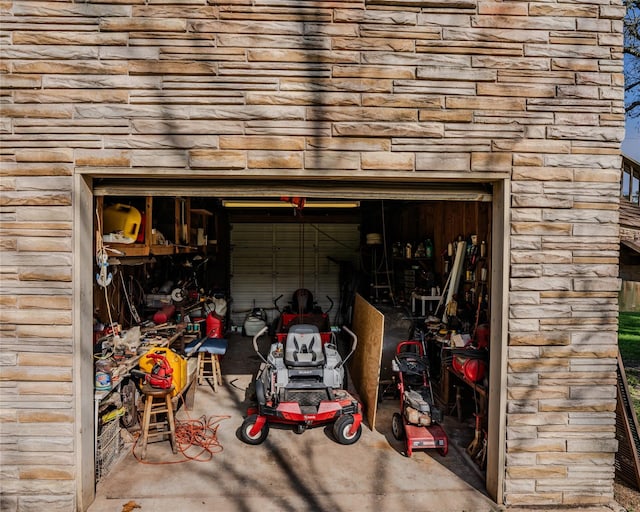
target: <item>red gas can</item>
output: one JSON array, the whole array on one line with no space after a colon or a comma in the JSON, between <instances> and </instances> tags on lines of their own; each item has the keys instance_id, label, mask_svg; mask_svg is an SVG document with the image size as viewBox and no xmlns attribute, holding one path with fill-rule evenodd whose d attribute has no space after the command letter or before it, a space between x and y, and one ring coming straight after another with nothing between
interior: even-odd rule
<instances>
[{"instance_id":1,"label":"red gas can","mask_svg":"<svg viewBox=\"0 0 640 512\"><path fill-rule=\"evenodd\" d=\"M211 312L207 315L206 322L206 333L205 333L208 338L223 338L223 323L222 319L218 316Z\"/></svg>"}]
</instances>

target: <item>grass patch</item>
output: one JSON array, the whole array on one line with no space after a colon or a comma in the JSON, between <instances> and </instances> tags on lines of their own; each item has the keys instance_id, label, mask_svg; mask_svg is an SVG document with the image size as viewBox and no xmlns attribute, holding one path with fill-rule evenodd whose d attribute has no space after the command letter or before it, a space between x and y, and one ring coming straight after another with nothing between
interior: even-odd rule
<instances>
[{"instance_id":1,"label":"grass patch","mask_svg":"<svg viewBox=\"0 0 640 512\"><path fill-rule=\"evenodd\" d=\"M640 313L632 313L627 312L619 314L619 348L621 356L625 366L625 372L632 400L637 417L640 418Z\"/></svg>"},{"instance_id":2,"label":"grass patch","mask_svg":"<svg viewBox=\"0 0 640 512\"><path fill-rule=\"evenodd\" d=\"M640 313L632 313L626 312L619 315L619 347L622 358L624 362L640 362Z\"/></svg>"}]
</instances>

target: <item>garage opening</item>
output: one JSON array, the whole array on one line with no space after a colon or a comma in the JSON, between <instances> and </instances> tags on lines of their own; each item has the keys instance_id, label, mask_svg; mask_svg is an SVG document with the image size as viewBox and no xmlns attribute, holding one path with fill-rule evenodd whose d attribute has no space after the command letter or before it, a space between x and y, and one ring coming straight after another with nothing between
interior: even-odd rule
<instances>
[{"instance_id":1,"label":"garage opening","mask_svg":"<svg viewBox=\"0 0 640 512\"><path fill-rule=\"evenodd\" d=\"M355 191L284 189L279 196L222 187L149 187L104 181L94 187L94 248L96 257L93 303L95 482L105 481L126 452L120 433L125 429L135 437L142 427L141 370L152 374L154 363L140 364L156 342L189 362L173 365L174 379L182 381L173 398L176 411L208 386L225 385L214 372L234 374L252 358L258 363L251 341L255 334L264 329L262 348L277 340L283 316L295 306L297 290L308 291L309 309L326 316L329 334L336 335L339 357L349 359L344 384L362 404L364 427L393 434L395 448L406 455L421 449L420 441L412 449L407 435L415 422L415 403L409 412L399 391L412 391L409 376L398 372L398 343L412 340L428 364L424 367L431 411L426 422L442 428L450 446L448 457L457 457L484 481L494 500L499 463L499 414L491 410L490 396L500 398L491 374L501 369L503 353L491 349L500 343L501 314L499 296L502 255L493 255L504 235L502 219L496 220L496 195L492 185L447 187L435 185L407 192L388 190ZM203 361L187 351L201 338L223 338L219 357L211 361L212 379L197 379ZM341 328L358 331L358 351L350 356L350 339ZM244 354L226 357L228 346L243 347ZM248 411L238 410L239 419Z\"/></svg>"}]
</instances>

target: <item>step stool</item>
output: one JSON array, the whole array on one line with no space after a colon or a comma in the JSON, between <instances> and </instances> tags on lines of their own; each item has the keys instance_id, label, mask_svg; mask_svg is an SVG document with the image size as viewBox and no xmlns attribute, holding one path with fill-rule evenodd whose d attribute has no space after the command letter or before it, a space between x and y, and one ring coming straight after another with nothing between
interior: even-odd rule
<instances>
[{"instance_id":1,"label":"step stool","mask_svg":"<svg viewBox=\"0 0 640 512\"><path fill-rule=\"evenodd\" d=\"M140 458L144 459L146 455L147 445L150 439L163 438L168 435L171 443L173 454L177 453L177 447L175 433L175 424L171 394L174 388L164 389L155 388L145 383L141 388L141 391L144 396L144 406L142 430L142 439L140 443ZM159 421L157 416L161 414L166 414L166 419ZM152 433L149 429L153 429Z\"/></svg>"},{"instance_id":2,"label":"step stool","mask_svg":"<svg viewBox=\"0 0 640 512\"><path fill-rule=\"evenodd\" d=\"M214 392L217 391L217 387L222 384L222 380L220 366L219 356L220 355L204 351L198 351L198 385L204 384L207 379L212 379L212 384Z\"/></svg>"},{"instance_id":3,"label":"step stool","mask_svg":"<svg viewBox=\"0 0 640 512\"><path fill-rule=\"evenodd\" d=\"M198 386L204 383L210 378L214 392L217 392L218 386L222 386L222 380L220 364L220 359L226 352L228 344L227 340L223 338L207 338L203 341L202 339L196 340L185 347L185 352L188 356L195 349L198 353Z\"/></svg>"}]
</instances>

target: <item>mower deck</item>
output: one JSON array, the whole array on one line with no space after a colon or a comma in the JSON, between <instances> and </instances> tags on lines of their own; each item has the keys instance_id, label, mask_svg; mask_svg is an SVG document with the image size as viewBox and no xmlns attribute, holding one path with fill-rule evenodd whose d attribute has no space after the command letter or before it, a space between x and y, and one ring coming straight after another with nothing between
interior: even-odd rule
<instances>
[{"instance_id":1,"label":"mower deck","mask_svg":"<svg viewBox=\"0 0 640 512\"><path fill-rule=\"evenodd\" d=\"M420 450L437 448L440 453L444 456L448 453L448 437L440 425L433 425L426 427L417 426L409 424L404 425L406 440L406 448L407 456L411 457L413 450Z\"/></svg>"},{"instance_id":2,"label":"mower deck","mask_svg":"<svg viewBox=\"0 0 640 512\"><path fill-rule=\"evenodd\" d=\"M284 390L284 396L281 402L295 402L299 404L301 409L313 409L317 411L321 402L326 401L331 399L327 389L322 389L320 390Z\"/></svg>"},{"instance_id":3,"label":"mower deck","mask_svg":"<svg viewBox=\"0 0 640 512\"><path fill-rule=\"evenodd\" d=\"M249 408L248 415L255 414L267 417L267 422L289 424L300 424L309 427L325 424L344 414L357 414L359 418L358 425L361 420L356 400L346 390L333 390L333 398L329 398L327 390L319 390L303 391L298 390L286 392L287 399L276 404L268 403Z\"/></svg>"}]
</instances>

